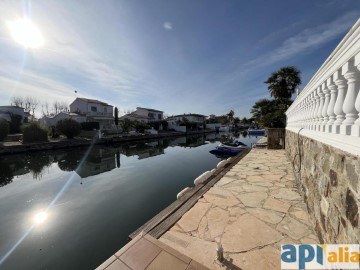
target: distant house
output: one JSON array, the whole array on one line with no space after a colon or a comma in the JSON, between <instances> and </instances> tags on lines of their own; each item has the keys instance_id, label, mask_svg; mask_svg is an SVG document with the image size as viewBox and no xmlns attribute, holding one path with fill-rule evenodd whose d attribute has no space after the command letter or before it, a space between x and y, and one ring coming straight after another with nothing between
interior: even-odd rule
<instances>
[{"instance_id":1,"label":"distant house","mask_svg":"<svg viewBox=\"0 0 360 270\"><path fill-rule=\"evenodd\" d=\"M158 121L163 120L163 111L161 111L153 109L138 107L137 107L135 111L131 114L135 114L141 116L148 117L148 121L150 122L154 121Z\"/></svg>"},{"instance_id":2,"label":"distant house","mask_svg":"<svg viewBox=\"0 0 360 270\"><path fill-rule=\"evenodd\" d=\"M76 98L70 105L70 112L78 114L86 117L86 122L98 122L101 129L109 129L113 127L114 123L113 110L113 106L101 101L91 99L81 98Z\"/></svg>"},{"instance_id":3,"label":"distant house","mask_svg":"<svg viewBox=\"0 0 360 270\"><path fill-rule=\"evenodd\" d=\"M148 123L149 122L149 118L148 116L140 115L133 113L129 113L124 115L119 118L120 120L127 119L131 120L132 121L137 121L145 123Z\"/></svg>"},{"instance_id":4,"label":"distant house","mask_svg":"<svg viewBox=\"0 0 360 270\"><path fill-rule=\"evenodd\" d=\"M163 120L163 111L161 111L153 109L137 107L135 111L133 112L120 117L119 119L128 119L133 121L136 120L145 123L147 123L155 121L159 121Z\"/></svg>"},{"instance_id":5,"label":"distant house","mask_svg":"<svg viewBox=\"0 0 360 270\"><path fill-rule=\"evenodd\" d=\"M67 119L72 119L80 123L85 122L86 122L86 118L85 116L74 113L60 112L59 114L52 116L43 116L40 120L40 124L43 126L48 127L55 126L60 120Z\"/></svg>"},{"instance_id":6,"label":"distant house","mask_svg":"<svg viewBox=\"0 0 360 270\"><path fill-rule=\"evenodd\" d=\"M189 113L191 114L185 114L172 116L167 118L166 121L173 121L177 122L178 121L182 121L184 117L185 118L190 122L202 123L206 120L206 116L205 115L197 114Z\"/></svg>"},{"instance_id":7,"label":"distant house","mask_svg":"<svg viewBox=\"0 0 360 270\"><path fill-rule=\"evenodd\" d=\"M207 116L199 114L189 113L190 114L175 115L167 118L166 120L168 123L168 127L169 129L173 129L177 131L186 132L186 128L183 126L179 126L179 122L182 122L184 119L185 117L188 121L189 122L194 122L199 124L199 127L203 124Z\"/></svg>"},{"instance_id":8,"label":"distant house","mask_svg":"<svg viewBox=\"0 0 360 270\"><path fill-rule=\"evenodd\" d=\"M24 108L23 108L16 106L0 106L0 119L7 120L5 121L11 122L11 118L10 116L11 114L18 115L21 117L21 123L24 123L25 119L25 115Z\"/></svg>"}]
</instances>

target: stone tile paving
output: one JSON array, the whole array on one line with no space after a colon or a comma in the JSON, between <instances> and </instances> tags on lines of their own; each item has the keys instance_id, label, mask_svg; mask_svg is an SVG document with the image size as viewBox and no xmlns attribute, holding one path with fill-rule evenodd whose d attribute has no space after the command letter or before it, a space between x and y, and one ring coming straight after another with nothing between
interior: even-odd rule
<instances>
[{"instance_id":1,"label":"stone tile paving","mask_svg":"<svg viewBox=\"0 0 360 270\"><path fill-rule=\"evenodd\" d=\"M182 254L154 238L149 235L146 235L141 233L130 242L109 258L95 270L209 270L209 269L192 259Z\"/></svg>"},{"instance_id":2,"label":"stone tile paving","mask_svg":"<svg viewBox=\"0 0 360 270\"><path fill-rule=\"evenodd\" d=\"M309 217L302 199L297 190L291 166L284 150L253 149L248 155L237 164L213 187L167 232L159 240L212 269L280 269L280 246L287 243L296 244L306 243L311 244L319 242L313 231L313 225ZM222 266L215 261L216 255L216 248L219 242L222 246L226 260Z\"/></svg>"}]
</instances>

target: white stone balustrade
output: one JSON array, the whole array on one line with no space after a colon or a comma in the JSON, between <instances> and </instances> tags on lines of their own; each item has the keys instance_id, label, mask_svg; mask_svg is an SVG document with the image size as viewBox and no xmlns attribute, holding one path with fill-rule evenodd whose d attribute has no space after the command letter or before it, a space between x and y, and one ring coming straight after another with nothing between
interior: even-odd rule
<instances>
[{"instance_id":1,"label":"white stone balustrade","mask_svg":"<svg viewBox=\"0 0 360 270\"><path fill-rule=\"evenodd\" d=\"M352 152L360 155L360 18L320 68L288 109L286 113L287 117L287 129L295 131L303 130L301 132L318 139L321 139L340 148L350 149Z\"/></svg>"}]
</instances>

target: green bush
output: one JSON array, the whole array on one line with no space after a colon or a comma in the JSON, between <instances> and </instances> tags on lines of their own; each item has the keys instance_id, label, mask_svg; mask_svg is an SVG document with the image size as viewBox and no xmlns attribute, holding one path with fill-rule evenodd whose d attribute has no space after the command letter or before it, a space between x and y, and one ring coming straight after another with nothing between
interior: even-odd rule
<instances>
[{"instance_id":1,"label":"green bush","mask_svg":"<svg viewBox=\"0 0 360 270\"><path fill-rule=\"evenodd\" d=\"M9 132L9 126L8 122L4 120L0 120L0 141L3 141L7 136Z\"/></svg>"},{"instance_id":2,"label":"green bush","mask_svg":"<svg viewBox=\"0 0 360 270\"><path fill-rule=\"evenodd\" d=\"M57 123L56 128L59 132L59 133L64 135L69 139L73 138L81 133L81 126L79 123L72 119L64 119L62 120L61 120Z\"/></svg>"},{"instance_id":3,"label":"green bush","mask_svg":"<svg viewBox=\"0 0 360 270\"><path fill-rule=\"evenodd\" d=\"M31 123L23 126L23 141L24 143L41 142L48 141L48 138L47 131L39 126L37 123Z\"/></svg>"},{"instance_id":4,"label":"green bush","mask_svg":"<svg viewBox=\"0 0 360 270\"><path fill-rule=\"evenodd\" d=\"M136 121L134 121L134 127L136 131L136 132L143 133L144 133L145 129L149 129L151 127L147 124L142 122Z\"/></svg>"}]
</instances>

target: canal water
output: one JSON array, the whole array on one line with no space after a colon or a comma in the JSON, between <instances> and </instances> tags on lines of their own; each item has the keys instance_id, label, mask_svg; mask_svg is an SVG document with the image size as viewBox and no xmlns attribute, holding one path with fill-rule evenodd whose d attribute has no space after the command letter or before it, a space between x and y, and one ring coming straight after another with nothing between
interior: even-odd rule
<instances>
[{"instance_id":1,"label":"canal water","mask_svg":"<svg viewBox=\"0 0 360 270\"><path fill-rule=\"evenodd\" d=\"M174 201L178 192L188 186L193 186L193 180L204 171L214 168L220 159L209 153L225 136L218 134L209 134L204 136L174 138L137 144L133 143L106 147L97 147L47 152L0 157L0 269L93 269L126 244L128 235ZM240 140L249 145L257 141L259 137L240 137Z\"/></svg>"}]
</instances>

